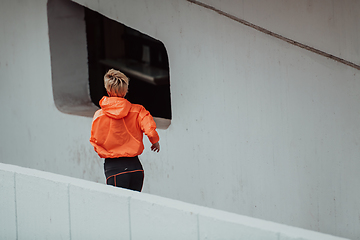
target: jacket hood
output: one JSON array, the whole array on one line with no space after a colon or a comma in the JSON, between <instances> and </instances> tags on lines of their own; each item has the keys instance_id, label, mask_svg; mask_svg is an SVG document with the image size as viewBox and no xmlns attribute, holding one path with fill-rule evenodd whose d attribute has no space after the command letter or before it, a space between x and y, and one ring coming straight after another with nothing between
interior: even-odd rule
<instances>
[{"instance_id":1,"label":"jacket hood","mask_svg":"<svg viewBox=\"0 0 360 240\"><path fill-rule=\"evenodd\" d=\"M100 101L99 103L101 108L109 118L119 119L123 118L128 115L129 111L131 107L131 103L127 100L123 98L119 97L108 97L104 96Z\"/></svg>"}]
</instances>

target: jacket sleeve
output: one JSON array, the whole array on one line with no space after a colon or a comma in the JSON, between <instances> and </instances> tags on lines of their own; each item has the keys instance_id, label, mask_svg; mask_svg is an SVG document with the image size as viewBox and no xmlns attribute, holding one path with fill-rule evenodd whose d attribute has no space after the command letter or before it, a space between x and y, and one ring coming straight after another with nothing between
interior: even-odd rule
<instances>
[{"instance_id":1,"label":"jacket sleeve","mask_svg":"<svg viewBox=\"0 0 360 240\"><path fill-rule=\"evenodd\" d=\"M144 107L142 107L139 113L139 125L143 133L144 132L146 134L149 139L149 141L153 144L159 141L159 136L156 130L156 124L151 115Z\"/></svg>"},{"instance_id":2,"label":"jacket sleeve","mask_svg":"<svg viewBox=\"0 0 360 240\"><path fill-rule=\"evenodd\" d=\"M99 110L95 112L92 122L91 131L90 142L95 148L95 149L97 148L99 144L103 144L104 140L106 137L104 131L101 131L99 116L101 115L101 110Z\"/></svg>"}]
</instances>

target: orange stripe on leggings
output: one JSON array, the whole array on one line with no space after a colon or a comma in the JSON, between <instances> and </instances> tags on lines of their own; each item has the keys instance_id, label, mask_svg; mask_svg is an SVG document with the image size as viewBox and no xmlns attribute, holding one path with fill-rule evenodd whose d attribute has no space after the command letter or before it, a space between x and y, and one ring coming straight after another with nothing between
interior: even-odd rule
<instances>
[{"instance_id":1,"label":"orange stripe on leggings","mask_svg":"<svg viewBox=\"0 0 360 240\"><path fill-rule=\"evenodd\" d=\"M123 172L113 175L109 176L106 180L106 182L107 182L109 178L114 177L114 183L116 187L116 176L128 173L140 172L144 172L144 170L134 170L132 171Z\"/></svg>"}]
</instances>

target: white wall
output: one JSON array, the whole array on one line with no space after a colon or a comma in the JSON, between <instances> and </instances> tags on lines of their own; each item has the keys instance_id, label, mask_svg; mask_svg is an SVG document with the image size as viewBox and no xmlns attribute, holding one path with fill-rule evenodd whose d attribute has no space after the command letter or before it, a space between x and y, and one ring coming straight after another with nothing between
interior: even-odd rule
<instances>
[{"instance_id":1,"label":"white wall","mask_svg":"<svg viewBox=\"0 0 360 240\"><path fill-rule=\"evenodd\" d=\"M150 153L146 140L147 149L141 157L146 173L144 191L150 193L183 201L354 239L360 239L359 214L360 196L359 191L360 149L359 106L360 76L357 70L265 35L218 14L186 1L139 1L123 0L120 5L115 1L75 0L79 3L164 42L169 55L173 122L168 129L159 131L162 149L159 154ZM1 26L0 43L0 57L1 101L12 104L2 106L1 144L0 161L103 182L102 161L97 158L88 142L91 119L63 114L55 108L52 97L49 40L47 35L46 2L19 4L10 1L1 3L0 21L8 23ZM341 1L333 1L335 19L343 19L347 29L323 23L324 35L307 26L320 23L315 17L328 17L328 11L305 11L303 6L287 3L294 15L282 14L289 21L279 29L281 34L356 62L358 58L358 25L347 24L349 19L359 19L358 3L339 5ZM245 14L239 16L276 32L279 19L273 18L275 9L257 2L243 10ZM326 39L331 32L338 32L347 31L333 43L324 44L318 39ZM243 6L225 3L221 5L223 11ZM254 16L268 16L269 20L253 21ZM273 6L280 6L284 1L278 0ZM301 19L292 23L292 16ZM246 7L250 1L241 1ZM302 24L302 18L311 21Z\"/></svg>"},{"instance_id":2,"label":"white wall","mask_svg":"<svg viewBox=\"0 0 360 240\"><path fill-rule=\"evenodd\" d=\"M1 102L0 149L0 156L1 162L24 166L91 180L98 182L104 182L102 160L97 158L97 156L89 145L90 132L91 118L63 114L55 107L53 95L47 15L47 1L37 1L1 1L0 6L0 32L0 98ZM82 74L87 75L87 71Z\"/></svg>"},{"instance_id":3,"label":"white wall","mask_svg":"<svg viewBox=\"0 0 360 240\"><path fill-rule=\"evenodd\" d=\"M0 207L0 239L12 239L150 239L250 239L262 239L285 240L299 239L308 240L345 240L345 239L247 217L202 207L151 195L113 187L45 172L0 163L0 193L2 197Z\"/></svg>"},{"instance_id":4,"label":"white wall","mask_svg":"<svg viewBox=\"0 0 360 240\"><path fill-rule=\"evenodd\" d=\"M220 1L212 0L200 0L200 2L207 4L225 12L267 29L271 31L299 42L354 63L360 66L360 23L359 19L360 9L360 2L356 0L335 1L329 0L317 1L311 0L307 1L285 0L270 1L254 0L246 0L238 1L224 0Z\"/></svg>"}]
</instances>

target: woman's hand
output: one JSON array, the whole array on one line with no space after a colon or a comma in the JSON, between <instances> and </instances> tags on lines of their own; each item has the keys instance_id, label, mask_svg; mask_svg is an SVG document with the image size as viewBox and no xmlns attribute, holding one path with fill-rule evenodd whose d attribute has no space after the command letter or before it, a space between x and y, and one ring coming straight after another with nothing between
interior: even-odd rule
<instances>
[{"instance_id":1,"label":"woman's hand","mask_svg":"<svg viewBox=\"0 0 360 240\"><path fill-rule=\"evenodd\" d=\"M160 150L160 146L159 142L153 144L152 143L151 150L155 152L159 152Z\"/></svg>"}]
</instances>

